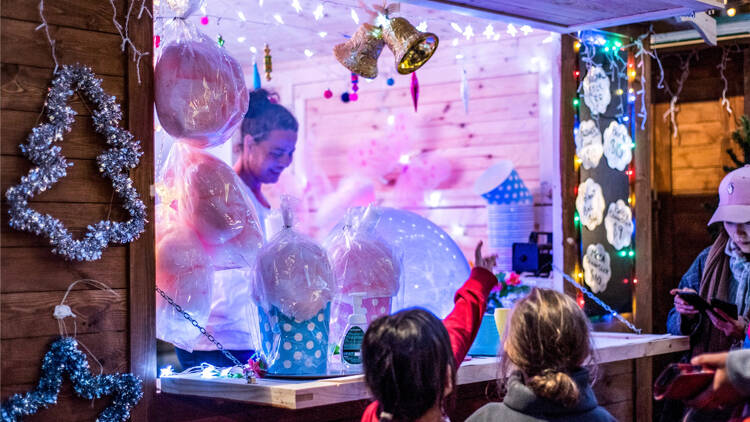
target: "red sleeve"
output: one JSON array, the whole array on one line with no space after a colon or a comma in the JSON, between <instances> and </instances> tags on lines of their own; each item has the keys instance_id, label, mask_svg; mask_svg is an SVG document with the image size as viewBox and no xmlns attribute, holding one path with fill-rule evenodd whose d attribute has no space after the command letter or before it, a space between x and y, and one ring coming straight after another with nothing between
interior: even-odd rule
<instances>
[{"instance_id":1,"label":"red sleeve","mask_svg":"<svg viewBox=\"0 0 750 422\"><path fill-rule=\"evenodd\" d=\"M483 268L475 267L471 272L470 277L457 292L454 298L455 305L453 309L443 322L448 332L457 367L462 363L476 336L486 309L487 299L490 292L498 283L497 278L489 271Z\"/></svg>"}]
</instances>

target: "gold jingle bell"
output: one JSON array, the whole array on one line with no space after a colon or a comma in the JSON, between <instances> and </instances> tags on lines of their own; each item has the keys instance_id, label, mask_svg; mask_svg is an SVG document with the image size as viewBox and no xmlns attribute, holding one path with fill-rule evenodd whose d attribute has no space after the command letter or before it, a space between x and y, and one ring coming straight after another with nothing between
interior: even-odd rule
<instances>
[{"instance_id":1,"label":"gold jingle bell","mask_svg":"<svg viewBox=\"0 0 750 422\"><path fill-rule=\"evenodd\" d=\"M382 29L383 39L395 56L395 63L398 73L403 74L408 74L414 72L427 62L434 53L438 45L438 37L433 33L425 33L421 32L405 19L400 17L389 18L387 22Z\"/></svg>"},{"instance_id":2,"label":"gold jingle bell","mask_svg":"<svg viewBox=\"0 0 750 422\"><path fill-rule=\"evenodd\" d=\"M343 43L336 45L333 50L334 55L339 62L353 73L369 79L375 78L378 74L377 63L378 58L381 53L384 46L384 42L381 36L381 29L366 23L359 27L357 31L350 39Z\"/></svg>"}]
</instances>

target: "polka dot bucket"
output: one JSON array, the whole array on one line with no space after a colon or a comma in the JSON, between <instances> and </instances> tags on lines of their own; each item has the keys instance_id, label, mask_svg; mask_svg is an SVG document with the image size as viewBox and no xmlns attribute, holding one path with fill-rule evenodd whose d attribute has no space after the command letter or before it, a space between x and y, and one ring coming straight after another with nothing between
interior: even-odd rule
<instances>
[{"instance_id":1,"label":"polka dot bucket","mask_svg":"<svg viewBox=\"0 0 750 422\"><path fill-rule=\"evenodd\" d=\"M327 371L327 354L329 338L329 323L331 306L329 302L325 308L321 309L314 317L304 321L297 320L284 314L276 307L272 306L269 312L259 307L261 346L269 364L268 373L280 375L324 375Z\"/></svg>"}]
</instances>

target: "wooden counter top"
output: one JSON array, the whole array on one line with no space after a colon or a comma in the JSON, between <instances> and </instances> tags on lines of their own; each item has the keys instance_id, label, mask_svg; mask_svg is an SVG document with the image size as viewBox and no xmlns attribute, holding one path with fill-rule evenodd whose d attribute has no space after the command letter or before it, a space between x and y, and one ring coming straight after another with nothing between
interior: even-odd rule
<instances>
[{"instance_id":1,"label":"wooden counter top","mask_svg":"<svg viewBox=\"0 0 750 422\"><path fill-rule=\"evenodd\" d=\"M369 395L362 375L305 381L273 379L269 378L259 379L256 384L248 384L242 379L220 378L216 377L204 378L199 374L174 375L160 378L161 391L166 393L224 399L248 403L266 405L289 409L300 409L366 399ZM595 353L594 359L598 364L634 359L687 350L689 346L689 337L665 335L640 335L617 333L594 333ZM498 377L497 357L482 357L465 361L460 368L458 374L458 385L494 380Z\"/></svg>"}]
</instances>

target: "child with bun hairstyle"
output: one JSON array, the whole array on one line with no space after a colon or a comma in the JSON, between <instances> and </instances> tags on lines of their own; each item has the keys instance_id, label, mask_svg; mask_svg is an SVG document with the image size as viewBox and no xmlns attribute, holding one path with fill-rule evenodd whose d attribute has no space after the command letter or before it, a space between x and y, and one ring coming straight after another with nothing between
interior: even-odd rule
<instances>
[{"instance_id":1,"label":"child with bun hairstyle","mask_svg":"<svg viewBox=\"0 0 750 422\"><path fill-rule=\"evenodd\" d=\"M455 306L451 313L442 321L429 311L418 308L403 310L392 315L380 317L371 323L365 335L362 346L362 357L366 383L376 400L367 407L362 417L362 422L391 421L414 421L435 422L445 420L455 395L457 370L475 338L484 314L489 293L497 283L497 279L490 270L494 267L496 256L483 257L481 251L482 241L475 250L475 265L468 279L455 295Z\"/></svg>"},{"instance_id":2,"label":"child with bun hairstyle","mask_svg":"<svg viewBox=\"0 0 750 422\"><path fill-rule=\"evenodd\" d=\"M484 406L468 418L466 422L503 421L510 422L555 421L606 422L616 421L606 410L599 406L590 385L590 372L582 366L592 350L589 322L584 313L570 297L553 290L535 288L524 298L517 302L507 325L501 360L501 390L505 393L503 403L491 403Z\"/></svg>"}]
</instances>

